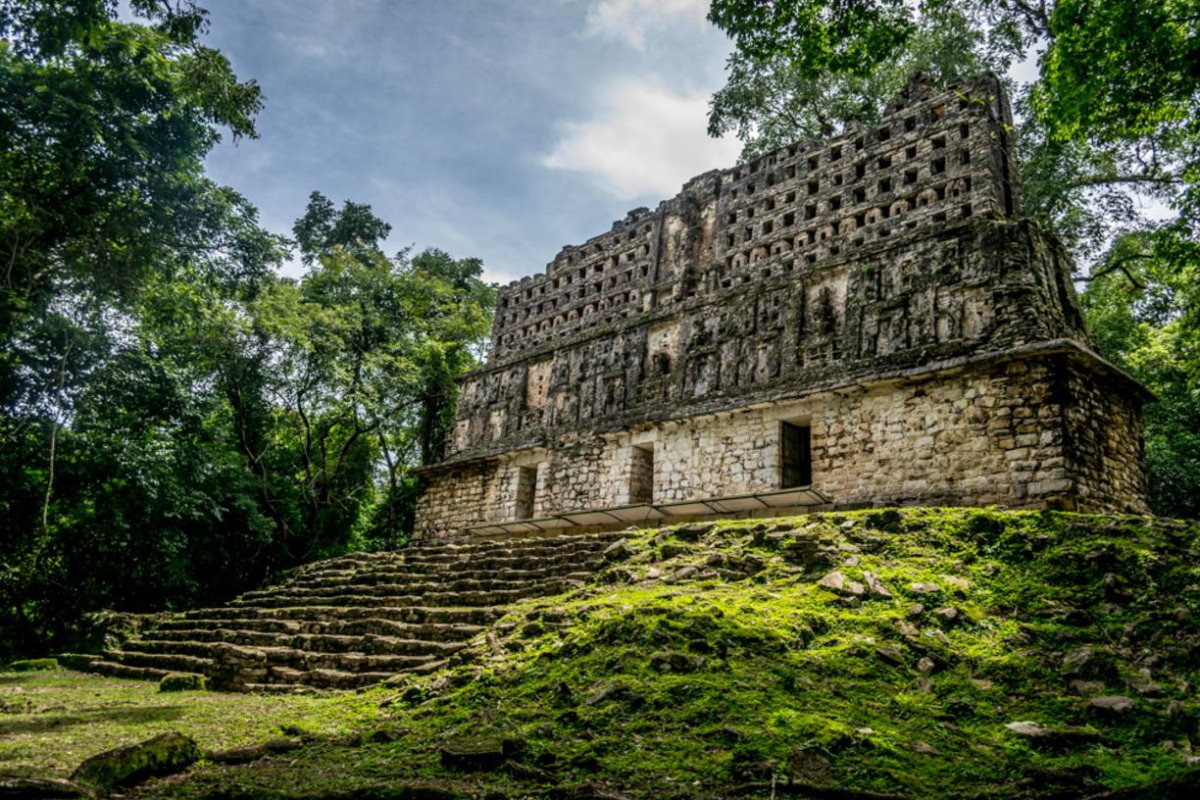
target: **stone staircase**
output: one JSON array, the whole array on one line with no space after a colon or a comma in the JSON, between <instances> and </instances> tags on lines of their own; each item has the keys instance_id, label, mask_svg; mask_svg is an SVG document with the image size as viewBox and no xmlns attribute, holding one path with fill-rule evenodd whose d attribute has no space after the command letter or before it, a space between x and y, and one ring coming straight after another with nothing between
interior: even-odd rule
<instances>
[{"instance_id":1,"label":"stone staircase","mask_svg":"<svg viewBox=\"0 0 1200 800\"><path fill-rule=\"evenodd\" d=\"M377 683L398 673L435 671L516 601L563 592L587 581L603 561L604 550L623 535L612 532L412 547L402 551L349 555L300 567L278 585L246 593L223 607L190 611L164 622L90 664L91 672L153 681L178 672L205 675L211 688L248 691L293 691L300 687L346 689Z\"/></svg>"}]
</instances>

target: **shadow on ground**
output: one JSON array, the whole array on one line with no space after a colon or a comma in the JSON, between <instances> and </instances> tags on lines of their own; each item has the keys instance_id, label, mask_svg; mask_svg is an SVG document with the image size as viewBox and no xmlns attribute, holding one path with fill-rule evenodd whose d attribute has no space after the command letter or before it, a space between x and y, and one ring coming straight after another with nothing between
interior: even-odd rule
<instances>
[{"instance_id":1,"label":"shadow on ground","mask_svg":"<svg viewBox=\"0 0 1200 800\"><path fill-rule=\"evenodd\" d=\"M45 713L30 715L24 715L16 719L0 719L0 737L12 735L48 732L72 726L101 723L142 724L168 721L180 718L183 714L184 707L174 705L132 708L86 709L67 713Z\"/></svg>"}]
</instances>

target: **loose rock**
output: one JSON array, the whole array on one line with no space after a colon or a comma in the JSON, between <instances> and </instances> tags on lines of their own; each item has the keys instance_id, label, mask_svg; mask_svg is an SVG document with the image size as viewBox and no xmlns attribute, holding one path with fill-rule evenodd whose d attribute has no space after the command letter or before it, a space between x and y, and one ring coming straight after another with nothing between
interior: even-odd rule
<instances>
[{"instance_id":1,"label":"loose rock","mask_svg":"<svg viewBox=\"0 0 1200 800\"><path fill-rule=\"evenodd\" d=\"M507 747L504 741L495 737L459 737L443 744L440 751L442 765L448 768L466 771L471 771L495 769L504 763L513 748Z\"/></svg>"},{"instance_id":2,"label":"loose rock","mask_svg":"<svg viewBox=\"0 0 1200 800\"><path fill-rule=\"evenodd\" d=\"M824 576L817 584L822 587L842 596L848 596L859 597L863 595L865 590L862 584L856 581L850 580L838 569Z\"/></svg>"},{"instance_id":3,"label":"loose rock","mask_svg":"<svg viewBox=\"0 0 1200 800\"><path fill-rule=\"evenodd\" d=\"M951 624L958 620L959 614L958 609L952 606L944 606L934 610L933 614L945 623Z\"/></svg>"},{"instance_id":4,"label":"loose rock","mask_svg":"<svg viewBox=\"0 0 1200 800\"><path fill-rule=\"evenodd\" d=\"M1071 747L1089 743L1095 741L1099 736L1093 729L1073 726L1050 728L1046 727L1034 721L1018 721L1005 724L1006 728L1015 735L1028 741L1032 744L1039 746L1056 747Z\"/></svg>"},{"instance_id":5,"label":"loose rock","mask_svg":"<svg viewBox=\"0 0 1200 800\"><path fill-rule=\"evenodd\" d=\"M290 739L278 739L268 741L262 744L230 749L209 754L208 759L215 763L230 764L239 764L252 762L271 754L286 752L297 749L301 746L300 742Z\"/></svg>"},{"instance_id":6,"label":"loose rock","mask_svg":"<svg viewBox=\"0 0 1200 800\"><path fill-rule=\"evenodd\" d=\"M941 755L940 751L937 748L922 740L913 740L910 745L913 751L924 754L933 755Z\"/></svg>"},{"instance_id":7,"label":"loose rock","mask_svg":"<svg viewBox=\"0 0 1200 800\"><path fill-rule=\"evenodd\" d=\"M1136 703L1133 699L1123 696L1102 696L1089 699L1085 705L1089 710L1112 716L1119 716L1131 711L1136 707Z\"/></svg>"},{"instance_id":8,"label":"loose rock","mask_svg":"<svg viewBox=\"0 0 1200 800\"><path fill-rule=\"evenodd\" d=\"M169 732L142 742L102 752L85 760L74 772L71 777L72 781L106 792L120 786L132 784L149 777L174 773L186 768L199 759L201 754L195 741L177 732Z\"/></svg>"},{"instance_id":9,"label":"loose rock","mask_svg":"<svg viewBox=\"0 0 1200 800\"><path fill-rule=\"evenodd\" d=\"M613 561L622 560L632 556L635 553L633 549L625 539L621 539L605 548L603 552L603 556L606 560Z\"/></svg>"},{"instance_id":10,"label":"loose rock","mask_svg":"<svg viewBox=\"0 0 1200 800\"><path fill-rule=\"evenodd\" d=\"M892 594L886 585L871 571L863 571L863 577L868 593L873 596L885 598L891 598Z\"/></svg>"},{"instance_id":11,"label":"loose rock","mask_svg":"<svg viewBox=\"0 0 1200 800\"><path fill-rule=\"evenodd\" d=\"M1065 655L1062 660L1061 667L1061 673L1065 676L1069 676L1079 674L1093 658L1093 650L1089 647L1085 646Z\"/></svg>"}]
</instances>

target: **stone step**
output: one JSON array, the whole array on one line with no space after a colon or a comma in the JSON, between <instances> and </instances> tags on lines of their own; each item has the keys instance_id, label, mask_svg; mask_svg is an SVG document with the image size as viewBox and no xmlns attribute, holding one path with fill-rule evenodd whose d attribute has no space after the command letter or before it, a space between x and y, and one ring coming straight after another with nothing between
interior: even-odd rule
<instances>
[{"instance_id":1,"label":"stone step","mask_svg":"<svg viewBox=\"0 0 1200 800\"><path fill-rule=\"evenodd\" d=\"M280 586L300 588L321 588L342 586L406 585L431 583L444 576L456 584L466 581L482 581L495 580L496 570L468 570L445 573L423 573L398 568L366 571L337 577L331 576L321 576L296 579ZM516 582L533 582L551 579L568 579L585 580L593 574L593 570L602 564L600 559L581 563L574 561L554 567L535 570L508 570L504 572L505 580Z\"/></svg>"},{"instance_id":2,"label":"stone step","mask_svg":"<svg viewBox=\"0 0 1200 800\"><path fill-rule=\"evenodd\" d=\"M186 672L203 674L212 663L210 658L171 652L167 653L141 652L130 649L104 651L106 660L134 667L146 667L162 671L164 675L168 672Z\"/></svg>"},{"instance_id":3,"label":"stone step","mask_svg":"<svg viewBox=\"0 0 1200 800\"><path fill-rule=\"evenodd\" d=\"M374 564L405 561L411 562L431 558L457 560L494 557L501 554L512 556L531 556L546 555L573 550L600 550L628 534L623 531L575 536L533 537L527 539L461 544L448 544L412 547L397 551L351 554L296 568L294 574L323 569L358 569Z\"/></svg>"},{"instance_id":4,"label":"stone step","mask_svg":"<svg viewBox=\"0 0 1200 800\"><path fill-rule=\"evenodd\" d=\"M455 608L505 605L522 599L559 594L577 585L564 582L560 584L549 583L542 586L490 591L466 592L431 592L421 595L324 594L308 595L281 591L275 594L247 599L235 599L230 605L240 607L243 603L270 608L307 606L362 607L392 607L403 604L411 605L428 604L442 608Z\"/></svg>"},{"instance_id":5,"label":"stone step","mask_svg":"<svg viewBox=\"0 0 1200 800\"><path fill-rule=\"evenodd\" d=\"M411 574L440 575L455 575L467 571L494 574L501 571L553 570L563 568L579 569L579 565L600 563L602 550L587 549L580 551L569 551L536 557L496 555L472 557L443 557L435 560L417 559L385 564L365 565L358 568L345 568L314 570L290 575L275 585L323 579L347 580L360 573L376 571L393 571Z\"/></svg>"},{"instance_id":6,"label":"stone step","mask_svg":"<svg viewBox=\"0 0 1200 800\"><path fill-rule=\"evenodd\" d=\"M279 587L248 592L237 599L242 602L251 602L261 599L284 595L314 598L352 594L371 596L404 596L455 593L474 593L532 589L563 581L565 577L555 576L534 581L501 579L475 580L449 580L441 582L406 583L380 583L340 582L327 586L311 586L291 584Z\"/></svg>"},{"instance_id":7,"label":"stone step","mask_svg":"<svg viewBox=\"0 0 1200 800\"><path fill-rule=\"evenodd\" d=\"M462 542L412 546L396 552L406 555L414 554L418 555L442 553L457 553L476 554L489 552L499 549L522 551L535 550L549 550L580 545L591 546L606 546L613 541L629 535L629 531L612 531L584 534L571 534L565 531L557 534L542 536L519 536Z\"/></svg>"},{"instance_id":8,"label":"stone step","mask_svg":"<svg viewBox=\"0 0 1200 800\"><path fill-rule=\"evenodd\" d=\"M261 694L293 694L309 690L311 691L310 687L300 684L279 682L277 683L247 683L243 685L243 690L250 693Z\"/></svg>"},{"instance_id":9,"label":"stone step","mask_svg":"<svg viewBox=\"0 0 1200 800\"><path fill-rule=\"evenodd\" d=\"M586 557L593 557L603 552L607 544L600 544L592 546L588 545L523 551L507 550L498 550L472 554L443 552L423 554L406 554L402 563L409 566L422 565L434 566L476 564L504 563L509 565L559 563L567 559ZM371 568L363 564L362 568Z\"/></svg>"},{"instance_id":10,"label":"stone step","mask_svg":"<svg viewBox=\"0 0 1200 800\"><path fill-rule=\"evenodd\" d=\"M430 642L455 642L468 640L485 629L482 625L436 623L415 624L370 617L364 619L341 621L322 621L267 619L189 619L167 620L153 631L154 638L172 640L191 640L196 632L235 631L284 635L311 634L344 635L369 635L392 636L402 639L415 639Z\"/></svg>"},{"instance_id":11,"label":"stone step","mask_svg":"<svg viewBox=\"0 0 1200 800\"><path fill-rule=\"evenodd\" d=\"M301 681L303 685L324 689L353 689L379 683L392 676L393 672L360 672L323 668L303 671Z\"/></svg>"},{"instance_id":12,"label":"stone step","mask_svg":"<svg viewBox=\"0 0 1200 800\"><path fill-rule=\"evenodd\" d=\"M147 667L139 667L108 660L92 661L88 666L87 671L111 677L141 680L158 681L172 671L169 670Z\"/></svg>"},{"instance_id":13,"label":"stone step","mask_svg":"<svg viewBox=\"0 0 1200 800\"><path fill-rule=\"evenodd\" d=\"M356 653L336 653L314 652L286 647L254 647L264 655L269 669L287 668L303 672L318 670L331 670L358 673L378 673L382 676L375 680L381 680L396 673L414 668L431 662L445 660L431 655L383 655Z\"/></svg>"},{"instance_id":14,"label":"stone step","mask_svg":"<svg viewBox=\"0 0 1200 800\"><path fill-rule=\"evenodd\" d=\"M403 606L376 606L365 608L326 606L283 606L261 607L244 605L187 611L181 619L188 620L254 619L291 620L325 622L356 621L366 619L380 619L408 624L458 624L487 625L507 613L504 608L486 606L463 608L440 608L423 605Z\"/></svg>"},{"instance_id":15,"label":"stone step","mask_svg":"<svg viewBox=\"0 0 1200 800\"><path fill-rule=\"evenodd\" d=\"M210 658L217 643L228 643L253 647L283 647L321 653L353 653L395 655L431 655L444 658L465 647L466 642L451 642L410 639L376 635L285 634L216 628L189 631L190 637L184 638L174 635L181 632L156 632L152 638L141 639L126 643L124 649L146 653L171 653Z\"/></svg>"},{"instance_id":16,"label":"stone step","mask_svg":"<svg viewBox=\"0 0 1200 800\"><path fill-rule=\"evenodd\" d=\"M603 562L602 551L625 532L600 535L559 535L551 537L521 537L416 547L397 552L352 554L299 568L279 576L275 585L247 593L221 608L197 609L166 620L97 663L96 672L155 680L170 672L201 673L228 687L259 691L286 692L316 689L352 689L379 682L399 672L429 673L445 667L448 658L503 615L510 604L526 598L550 596L584 584Z\"/></svg>"}]
</instances>

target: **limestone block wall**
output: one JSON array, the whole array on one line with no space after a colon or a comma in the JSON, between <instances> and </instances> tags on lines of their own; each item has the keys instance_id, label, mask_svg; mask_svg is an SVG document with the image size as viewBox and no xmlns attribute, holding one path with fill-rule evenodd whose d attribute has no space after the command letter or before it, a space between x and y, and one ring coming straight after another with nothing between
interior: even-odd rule
<instances>
[{"instance_id":1,"label":"limestone block wall","mask_svg":"<svg viewBox=\"0 0 1200 800\"><path fill-rule=\"evenodd\" d=\"M430 491L417 519L419 535L435 537L459 531L462 525L512 520L515 509L503 490L517 464L539 460L544 471L535 515L626 504L639 467L633 448L653 448L653 500L665 502L780 489L780 426L783 421L811 426L813 485L839 507L866 504L1003 504L1015 507L1054 507L1101 511L1145 512L1145 489L1139 449L1129 447L1125 437L1138 436L1138 394L1103 383L1120 380L1081 366L1089 357L1062 353L984 362L937 373L842 387L776 403L637 426L627 431L578 438L543 449L499 455L494 471L468 474L454 467L427 475ZM457 489L472 478L497 488L476 488L469 496L495 500L470 506Z\"/></svg>"},{"instance_id":2,"label":"limestone block wall","mask_svg":"<svg viewBox=\"0 0 1200 800\"><path fill-rule=\"evenodd\" d=\"M1066 381L1065 394L1072 400L1066 407L1066 450L1068 462L1075 466L1073 493L1079 500L1080 507L1094 511L1150 513L1145 501L1149 491L1145 461L1144 432L1141 411L1141 395L1122 382L1114 381L1110 375L1097 374L1072 361L1063 372ZM1129 498L1137 498L1139 502L1131 503Z\"/></svg>"}]
</instances>

